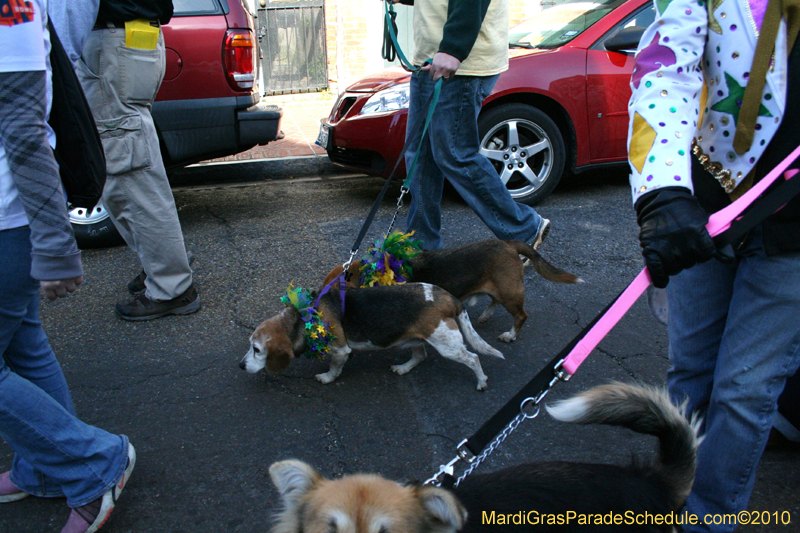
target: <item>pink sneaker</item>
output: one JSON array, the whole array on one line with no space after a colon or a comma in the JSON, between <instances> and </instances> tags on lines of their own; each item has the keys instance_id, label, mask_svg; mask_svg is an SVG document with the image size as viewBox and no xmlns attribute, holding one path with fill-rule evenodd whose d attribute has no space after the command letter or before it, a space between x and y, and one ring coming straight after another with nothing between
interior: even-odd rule
<instances>
[{"instance_id":1,"label":"pink sneaker","mask_svg":"<svg viewBox=\"0 0 800 533\"><path fill-rule=\"evenodd\" d=\"M113 487L99 498L83 506L72 509L67 523L60 533L93 533L102 527L108 519L115 507L116 502L127 482L134 467L136 459L136 454L133 447L129 442L127 466L122 476Z\"/></svg>"},{"instance_id":2,"label":"pink sneaker","mask_svg":"<svg viewBox=\"0 0 800 533\"><path fill-rule=\"evenodd\" d=\"M10 471L8 471L0 474L0 503L8 503L20 500L29 496L30 494L22 491L14 485L10 479Z\"/></svg>"}]
</instances>

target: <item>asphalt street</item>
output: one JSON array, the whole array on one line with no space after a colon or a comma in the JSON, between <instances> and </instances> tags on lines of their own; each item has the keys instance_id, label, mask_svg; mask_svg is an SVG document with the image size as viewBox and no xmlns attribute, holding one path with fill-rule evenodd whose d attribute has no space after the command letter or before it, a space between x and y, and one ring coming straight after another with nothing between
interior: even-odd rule
<instances>
[{"instance_id":1,"label":"asphalt street","mask_svg":"<svg viewBox=\"0 0 800 533\"><path fill-rule=\"evenodd\" d=\"M316 289L329 270L344 261L383 180L346 177L328 167L277 168L264 162L184 169L177 177L175 195L188 249L194 253L195 278L204 305L199 314L128 324L114 316L113 303L127 297L126 283L140 271L135 255L125 247L84 251L85 283L76 295L53 303L42 300L43 323L65 372L81 419L110 431L128 435L138 452L138 464L113 516L102 532L267 532L279 499L267 474L271 462L288 458L304 459L326 476L376 471L396 480L425 480L455 455L455 444L471 434L551 359L631 281L642 266L626 177L622 171L584 174L561 185L537 210L554 224L540 252L552 264L585 278L584 285L551 284L526 269L526 309L530 316L514 344L502 344L496 338L510 327L511 317L502 309L476 330L507 357L503 360L483 356L481 363L489 379L487 392L478 392L470 369L434 354L407 375L392 374L389 365L405 362L409 354L402 350L356 354L336 382L323 386L313 376L328 369L325 362L299 358L281 376L247 374L238 367L254 327L283 308L279 299L289 284ZM480 468L488 471L525 462L556 460L627 463L633 455L654 454L656 440L624 430L557 423L544 414L521 425ZM546 400L566 397L597 384L617 380L663 384L668 365L666 329L652 318L644 301L639 301L568 382L556 385ZM792 526L748 526L740 531L797 531L800 518L800 452L768 451L762 460L750 510L792 513ZM1 506L0 533L58 532L69 516L64 500L27 499ZM461 200L449 193L444 202L443 232L447 246L491 238L490 232ZM363 246L387 229L398 193L392 188ZM9 469L13 452L0 440L0 472ZM469 312L475 320L487 302L482 301Z\"/></svg>"}]
</instances>

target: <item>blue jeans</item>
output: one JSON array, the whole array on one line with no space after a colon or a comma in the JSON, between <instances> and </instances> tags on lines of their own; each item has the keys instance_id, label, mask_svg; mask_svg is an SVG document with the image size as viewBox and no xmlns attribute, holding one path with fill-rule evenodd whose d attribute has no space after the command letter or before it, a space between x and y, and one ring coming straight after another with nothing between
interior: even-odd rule
<instances>
[{"instance_id":1,"label":"blue jeans","mask_svg":"<svg viewBox=\"0 0 800 533\"><path fill-rule=\"evenodd\" d=\"M669 355L672 366L668 373L669 390L674 400L689 399L689 413L698 410L705 415L705 437L699 448L697 476L685 510L698 516L701 522L706 514L733 514L746 509L755 480L756 468L765 446L773 421L777 400L788 378L794 374L800 363L800 253L768 257L763 253L760 227L756 227L736 255L735 263L730 265L711 260L672 277L667 287L669 311ZM684 531L732 531L734 526L700 526L684 526Z\"/></svg>"},{"instance_id":2,"label":"blue jeans","mask_svg":"<svg viewBox=\"0 0 800 533\"><path fill-rule=\"evenodd\" d=\"M423 249L442 249L441 226L441 204L444 180L448 180L471 208L498 238L531 242L543 220L532 207L514 202L490 161L479 153L480 142L478 133L477 120L483 100L489 95L499 76L486 77L458 76L443 82L440 98L434 112L426 139L421 146L416 168L410 184L412 198L407 219L407 230L414 230L416 239L423 241ZM427 72L412 74L406 141L408 146L405 157L406 169L410 168L415 155L435 84Z\"/></svg>"},{"instance_id":3,"label":"blue jeans","mask_svg":"<svg viewBox=\"0 0 800 533\"><path fill-rule=\"evenodd\" d=\"M126 436L114 435L80 421L76 416L69 389L60 366L50 346L39 319L39 283L30 277L30 229L25 227L0 231L0 371L0 435L15 452L10 480L23 491L41 497L66 497L69 507L80 507L100 497L121 477L127 462L128 441Z\"/></svg>"}]
</instances>

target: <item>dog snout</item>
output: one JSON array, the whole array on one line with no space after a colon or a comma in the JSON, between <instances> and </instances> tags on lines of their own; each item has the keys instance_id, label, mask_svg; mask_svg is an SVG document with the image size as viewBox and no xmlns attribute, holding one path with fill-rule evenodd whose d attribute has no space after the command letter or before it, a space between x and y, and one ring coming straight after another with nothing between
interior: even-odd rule
<instances>
[{"instance_id":1,"label":"dog snout","mask_svg":"<svg viewBox=\"0 0 800 533\"><path fill-rule=\"evenodd\" d=\"M245 362L246 357L242 359L239 364L239 368L243 370L246 370L246 360Z\"/></svg>"}]
</instances>

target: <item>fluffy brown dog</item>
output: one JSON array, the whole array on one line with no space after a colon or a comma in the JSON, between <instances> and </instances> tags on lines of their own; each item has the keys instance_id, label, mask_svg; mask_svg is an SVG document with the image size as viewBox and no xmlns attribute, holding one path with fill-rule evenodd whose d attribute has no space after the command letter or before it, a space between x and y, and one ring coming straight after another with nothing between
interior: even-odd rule
<instances>
[{"instance_id":1,"label":"fluffy brown dog","mask_svg":"<svg viewBox=\"0 0 800 533\"><path fill-rule=\"evenodd\" d=\"M520 255L529 259L537 273L547 280L560 283L574 283L583 282L581 278L561 270L548 263L531 245L517 240L506 240L490 239L484 241L436 251L424 251L411 260L412 275L409 281L429 283L441 287L463 301L484 294L491 296L491 305L479 316L478 323L484 322L492 315L497 304L503 305L515 320L512 329L499 336L499 341L512 342L529 315L524 310L525 291L523 262ZM349 282L351 286L359 286L360 261L354 261L347 270L351 273ZM326 285L342 273L342 266L338 266L329 273L322 285Z\"/></svg>"},{"instance_id":2,"label":"fluffy brown dog","mask_svg":"<svg viewBox=\"0 0 800 533\"><path fill-rule=\"evenodd\" d=\"M406 486L372 475L356 475L328 481L306 464L296 460L277 462L270 467L270 475L282 497L284 506L271 533L411 533L448 532L487 533L531 531L588 532L668 532L673 525L654 525L654 517L673 514L673 523L681 523L679 512L692 487L695 473L698 421L687 421L682 410L674 406L663 390L617 383L594 388L547 409L558 420L583 424L598 423L624 426L639 432L659 437L660 453L658 458L625 466L560 462L529 464L492 473L467 477L457 488L450 490L427 486ZM605 523L616 515L622 523Z\"/></svg>"}]
</instances>

